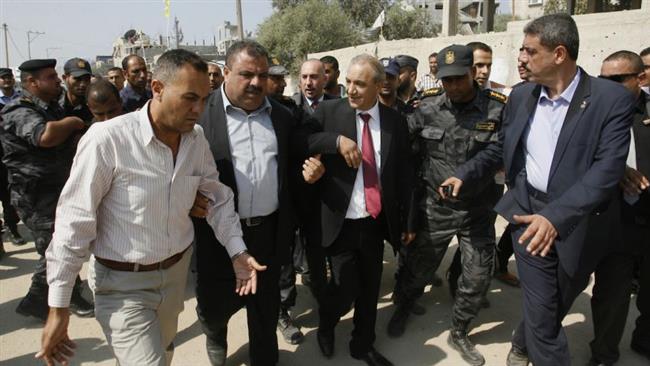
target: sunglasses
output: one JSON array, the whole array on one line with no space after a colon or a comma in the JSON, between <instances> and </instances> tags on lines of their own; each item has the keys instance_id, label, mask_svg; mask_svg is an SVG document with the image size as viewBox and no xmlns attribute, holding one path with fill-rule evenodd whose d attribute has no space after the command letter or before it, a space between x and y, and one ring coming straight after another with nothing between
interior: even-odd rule
<instances>
[{"instance_id":1,"label":"sunglasses","mask_svg":"<svg viewBox=\"0 0 650 366\"><path fill-rule=\"evenodd\" d=\"M620 83L631 77L636 77L639 75L636 73L627 73L627 74L607 75L608 76L603 75L599 75L598 77L604 79L610 80L615 82Z\"/></svg>"}]
</instances>

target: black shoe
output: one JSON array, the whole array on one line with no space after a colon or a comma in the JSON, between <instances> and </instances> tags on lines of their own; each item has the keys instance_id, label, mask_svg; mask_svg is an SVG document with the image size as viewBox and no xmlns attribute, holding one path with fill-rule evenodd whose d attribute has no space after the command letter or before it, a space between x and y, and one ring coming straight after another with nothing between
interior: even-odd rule
<instances>
[{"instance_id":1,"label":"black shoe","mask_svg":"<svg viewBox=\"0 0 650 366\"><path fill-rule=\"evenodd\" d=\"M14 245L19 246L25 245L27 243L26 241L21 235L17 229L18 228L10 228L9 233L7 237L9 241L11 241Z\"/></svg>"},{"instance_id":2,"label":"black shoe","mask_svg":"<svg viewBox=\"0 0 650 366\"><path fill-rule=\"evenodd\" d=\"M293 320L286 309L282 309L281 308L277 327L282 334L285 341L290 344L295 345L300 343L304 340L304 335L301 331L299 327L294 324Z\"/></svg>"},{"instance_id":3,"label":"black shoe","mask_svg":"<svg viewBox=\"0 0 650 366\"><path fill-rule=\"evenodd\" d=\"M21 301L15 310L19 314L27 317L32 316L38 319L44 323L46 322L49 310L46 299L45 298L41 299L28 293Z\"/></svg>"},{"instance_id":4,"label":"black shoe","mask_svg":"<svg viewBox=\"0 0 650 366\"><path fill-rule=\"evenodd\" d=\"M213 341L211 341L209 337L206 337L206 348L209 361L211 366L225 366L226 364L227 353L227 349Z\"/></svg>"},{"instance_id":5,"label":"black shoe","mask_svg":"<svg viewBox=\"0 0 650 366\"><path fill-rule=\"evenodd\" d=\"M401 305L397 305L394 313L389 321L387 328L387 332L390 338L395 338L399 337L404 334L408 318L411 313L411 306L403 304L399 304Z\"/></svg>"},{"instance_id":6,"label":"black shoe","mask_svg":"<svg viewBox=\"0 0 650 366\"><path fill-rule=\"evenodd\" d=\"M363 355L352 355L353 358L366 362L367 365L372 366L393 366L393 363L387 359L381 354L372 347L369 352Z\"/></svg>"},{"instance_id":7,"label":"black shoe","mask_svg":"<svg viewBox=\"0 0 650 366\"><path fill-rule=\"evenodd\" d=\"M79 292L75 290L72 294L70 305L71 312L80 317L94 317L94 304L86 300Z\"/></svg>"},{"instance_id":8,"label":"black shoe","mask_svg":"<svg viewBox=\"0 0 650 366\"><path fill-rule=\"evenodd\" d=\"M507 355L506 366L526 366L529 364L529 360L528 356L526 352L520 350L513 346Z\"/></svg>"},{"instance_id":9,"label":"black shoe","mask_svg":"<svg viewBox=\"0 0 650 366\"><path fill-rule=\"evenodd\" d=\"M631 349L635 352L649 359L650 359L650 348L639 343L633 340L630 345Z\"/></svg>"},{"instance_id":10,"label":"black shoe","mask_svg":"<svg viewBox=\"0 0 650 366\"><path fill-rule=\"evenodd\" d=\"M595 357L591 357L586 366L613 366L613 363L606 363L594 358Z\"/></svg>"},{"instance_id":11,"label":"black shoe","mask_svg":"<svg viewBox=\"0 0 650 366\"><path fill-rule=\"evenodd\" d=\"M469 339L467 334L465 331L451 330L448 339L448 344L453 348L458 351L463 359L471 365L480 366L485 364L485 359Z\"/></svg>"},{"instance_id":12,"label":"black shoe","mask_svg":"<svg viewBox=\"0 0 650 366\"><path fill-rule=\"evenodd\" d=\"M333 357L334 351L334 332L321 332L320 327L317 333L317 339L319 347L323 356L329 359Z\"/></svg>"}]
</instances>

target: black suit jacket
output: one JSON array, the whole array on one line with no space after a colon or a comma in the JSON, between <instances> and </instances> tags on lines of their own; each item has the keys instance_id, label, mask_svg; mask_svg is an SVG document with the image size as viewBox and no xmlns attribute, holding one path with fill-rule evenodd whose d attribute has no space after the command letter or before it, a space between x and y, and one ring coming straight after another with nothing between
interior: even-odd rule
<instances>
[{"instance_id":1,"label":"black suit jacket","mask_svg":"<svg viewBox=\"0 0 650 366\"><path fill-rule=\"evenodd\" d=\"M288 173L290 156L290 138L296 122L290 111L272 99L268 99L272 106L271 117L278 145L278 199L279 203L277 235L276 240L276 259L281 263L286 263L289 259L288 244L292 235L293 221L292 208L288 181L289 177ZM211 92L204 111L199 119L198 124L202 126L205 135L210 145L219 173L219 180L233 190L236 210L238 206L238 192L232 160L231 149L222 97L221 88ZM194 220L195 225L207 225L206 220ZM206 241L206 238L197 236L197 243ZM218 250L226 250L217 245ZM206 230L196 230L201 233Z\"/></svg>"},{"instance_id":2,"label":"black suit jacket","mask_svg":"<svg viewBox=\"0 0 650 366\"><path fill-rule=\"evenodd\" d=\"M309 136L308 142L310 154L323 154L322 159L327 171L318 183L319 198L318 222L316 226L319 230L315 239L320 245L326 247L331 245L340 232L350 200L358 169L348 167L343 157L337 152L336 139L340 134L357 142L356 111L348 104L348 98L323 101L306 123L320 131ZM401 233L406 231L407 215L413 188L413 168L409 158L410 150L407 125L405 120L398 112L379 103L381 138L381 157L380 174L382 213L387 225L387 237L393 246L399 246Z\"/></svg>"},{"instance_id":3,"label":"black suit jacket","mask_svg":"<svg viewBox=\"0 0 650 366\"><path fill-rule=\"evenodd\" d=\"M550 202L538 213L548 219L558 232L555 247L564 270L570 275L592 271L599 260L608 250L613 241L603 239L611 237L612 224L620 217L620 202L615 192L619 181L623 175L630 141L630 129L635 102L633 95L619 84L590 76L581 68L581 78L571 102L558 139L550 170L547 192ZM488 161L497 162L502 157L509 189L494 209L511 223L513 214L533 214L526 185L525 156L522 140L530 119L534 113L542 87L534 83L526 83L512 90L504 112L500 142L479 153L479 157L472 160L473 168L479 174ZM469 172L465 178L471 177Z\"/></svg>"},{"instance_id":4,"label":"black suit jacket","mask_svg":"<svg viewBox=\"0 0 650 366\"><path fill-rule=\"evenodd\" d=\"M297 106L302 110L303 114L303 119L310 115L315 111L309 104L306 100L306 97L300 92L296 92L292 97ZM324 93L323 96L323 101L336 99L340 99L340 98Z\"/></svg>"}]
</instances>

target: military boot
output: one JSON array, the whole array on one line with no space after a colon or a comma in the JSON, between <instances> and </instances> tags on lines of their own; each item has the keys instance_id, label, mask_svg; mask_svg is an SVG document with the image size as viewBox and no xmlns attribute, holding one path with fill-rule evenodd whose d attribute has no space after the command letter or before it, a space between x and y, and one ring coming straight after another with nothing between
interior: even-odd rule
<instances>
[{"instance_id":1,"label":"military boot","mask_svg":"<svg viewBox=\"0 0 650 366\"><path fill-rule=\"evenodd\" d=\"M471 365L480 366L485 364L485 360L481 353L478 351L468 337L467 331L461 330L451 329L448 339L448 344L453 348L458 351L463 359L464 360Z\"/></svg>"}]
</instances>

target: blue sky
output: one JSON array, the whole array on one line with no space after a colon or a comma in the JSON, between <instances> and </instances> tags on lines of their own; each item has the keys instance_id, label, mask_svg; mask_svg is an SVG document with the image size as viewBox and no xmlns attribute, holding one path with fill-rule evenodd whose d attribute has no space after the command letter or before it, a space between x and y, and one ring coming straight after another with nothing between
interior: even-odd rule
<instances>
[{"instance_id":1,"label":"blue sky","mask_svg":"<svg viewBox=\"0 0 650 366\"><path fill-rule=\"evenodd\" d=\"M72 57L94 58L95 55L111 55L113 41L130 28L142 29L146 34L156 38L158 34L166 35L168 22L164 15L164 0L0 0L0 23L7 23L10 36L9 42L10 65L14 68L27 58L27 30L46 32L34 40L31 45L32 58L45 58L48 52L50 57L58 59L60 64ZM171 20L177 15L184 35L184 43L201 44L204 38L208 45L212 40L218 26L225 21L236 23L235 1L215 0L171 0ZM272 13L271 0L242 0L242 6L244 29L248 31L255 30L258 24ZM0 37L0 65L5 66L4 33Z\"/></svg>"}]
</instances>

